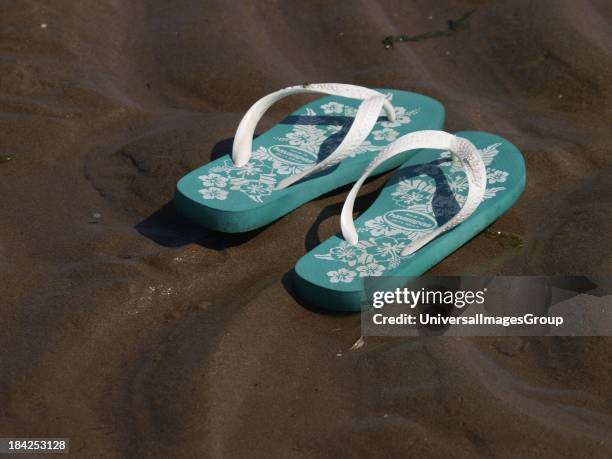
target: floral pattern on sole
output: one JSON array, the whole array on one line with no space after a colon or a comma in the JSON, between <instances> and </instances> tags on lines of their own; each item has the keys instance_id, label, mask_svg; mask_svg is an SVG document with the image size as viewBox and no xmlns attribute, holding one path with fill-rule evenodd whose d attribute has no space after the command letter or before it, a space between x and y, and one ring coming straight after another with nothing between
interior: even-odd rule
<instances>
[{"instance_id":1,"label":"floral pattern on sole","mask_svg":"<svg viewBox=\"0 0 612 459\"><path fill-rule=\"evenodd\" d=\"M317 259L331 262L342 267L327 271L327 277L330 284L344 283L349 284L361 277L378 277L396 268L406 259L415 255L402 256L401 251L412 241L436 228L440 219L450 219L464 203L468 192L467 179L460 166L450 160L450 152L441 152L438 158L429 164L425 164L411 170L414 175L402 178L394 185L390 193L393 202L397 207L380 216L365 221L358 230L361 235L357 245L352 245L343 240L326 252L313 254ZM508 172L490 167L499 150L500 142L478 150L487 168L487 184L503 184L509 176ZM484 199L489 199L506 190L505 186L487 187ZM444 175L446 190L437 196L436 174L440 176Z\"/></svg>"},{"instance_id":2,"label":"floral pattern on sole","mask_svg":"<svg viewBox=\"0 0 612 459\"><path fill-rule=\"evenodd\" d=\"M198 177L202 187L198 191L203 201L214 200L226 200L231 193L239 193L260 204L273 192L278 182L289 176L302 172L316 163L323 147L330 154L337 146L342 138L341 131L346 133L350 127L350 123L342 121L342 118L353 118L357 111L356 107L333 101L321 105L319 111L308 107L297 119L289 132L282 137L274 138L279 144L268 147L259 147L253 154L250 161L243 167L235 167L231 159L224 160L222 165L212 167L209 173ZM372 132L372 141L366 140L362 145L350 154L351 158L365 153L379 151L400 134L395 128L409 123L420 112L420 108L408 110L403 107L395 107L396 122L383 121L379 123ZM338 116L340 124L329 124L330 116ZM328 142L331 136L338 136L337 142ZM391 100L391 93L386 95Z\"/></svg>"}]
</instances>

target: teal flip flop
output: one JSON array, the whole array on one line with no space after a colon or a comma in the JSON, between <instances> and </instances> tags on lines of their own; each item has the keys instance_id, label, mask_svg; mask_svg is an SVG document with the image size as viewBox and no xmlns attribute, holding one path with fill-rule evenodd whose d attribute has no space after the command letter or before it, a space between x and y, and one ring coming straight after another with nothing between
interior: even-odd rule
<instances>
[{"instance_id":1,"label":"teal flip flop","mask_svg":"<svg viewBox=\"0 0 612 459\"><path fill-rule=\"evenodd\" d=\"M332 236L301 258L295 266L294 287L298 296L311 305L335 311L358 311L365 306L364 277L375 278L381 276L419 276L487 227L515 203L525 187L526 175L523 157L517 148L507 140L489 133L469 131L459 133L455 136L439 131L405 135L378 155L352 189L343 208L341 218L342 236ZM385 185L374 203L354 223L352 217L353 203L360 186L370 173L392 156L410 149L416 149Z\"/></svg>"},{"instance_id":2,"label":"teal flip flop","mask_svg":"<svg viewBox=\"0 0 612 459\"><path fill-rule=\"evenodd\" d=\"M232 233L249 231L264 226L303 204L325 193L357 180L376 154L397 138L411 132L427 129L440 129L444 121L444 108L438 101L416 93L386 89L373 90L356 86L337 84L305 84L284 89L268 95L256 102L242 119L235 136L232 155L225 155L187 174L178 181L174 201L179 212L201 225L217 231ZM257 123L265 111L277 100L295 93L318 93L331 94L305 105L274 127L254 139L253 134ZM381 173L400 165L406 159L401 155L386 162L376 173ZM381 108L386 116L381 117Z\"/></svg>"}]
</instances>

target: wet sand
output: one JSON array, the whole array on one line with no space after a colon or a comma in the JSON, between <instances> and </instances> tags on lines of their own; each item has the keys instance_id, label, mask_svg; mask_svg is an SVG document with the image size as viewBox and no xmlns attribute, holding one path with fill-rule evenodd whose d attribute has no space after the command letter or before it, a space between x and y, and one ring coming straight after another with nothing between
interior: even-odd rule
<instances>
[{"instance_id":1,"label":"wet sand","mask_svg":"<svg viewBox=\"0 0 612 459\"><path fill-rule=\"evenodd\" d=\"M230 150L233 133L242 113L263 94L297 83L334 81L418 91L441 100L447 109L446 130L487 130L508 138L524 152L529 180L523 197L492 229L519 234L524 246L511 248L481 234L430 271L434 274L579 274L610 277L612 146L612 3L605 1L439 1L300 2L278 1L253 2L84 0L59 2L7 1L0 8L0 282L0 436L69 436L74 457L360 457L387 456L610 457L612 453L612 341L607 338L488 338L366 339L360 350L349 349L360 336L359 316L322 314L302 306L291 293L290 274L297 258L337 231L345 188L314 201L258 232L227 236L198 228L178 216L170 204L175 183L184 173ZM385 35L434 31L474 8L466 27L447 37L398 44L390 51L380 44ZM297 97L275 106L261 126L270 126L300 102ZM368 182L356 207L366 209L386 177Z\"/></svg>"}]
</instances>

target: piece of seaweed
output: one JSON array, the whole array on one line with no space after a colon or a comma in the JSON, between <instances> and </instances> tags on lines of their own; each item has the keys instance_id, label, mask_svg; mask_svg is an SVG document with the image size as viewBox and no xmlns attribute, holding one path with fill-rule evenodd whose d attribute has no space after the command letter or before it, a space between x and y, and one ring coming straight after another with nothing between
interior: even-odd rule
<instances>
[{"instance_id":1,"label":"piece of seaweed","mask_svg":"<svg viewBox=\"0 0 612 459\"><path fill-rule=\"evenodd\" d=\"M457 19L447 21L447 30L431 31L413 35L408 35L404 34L396 36L391 35L386 37L381 41L386 50L394 47L394 43L398 42L413 41L421 41L427 39L445 36L449 36L455 32L465 27L467 19L473 14L475 10L470 10Z\"/></svg>"},{"instance_id":2,"label":"piece of seaweed","mask_svg":"<svg viewBox=\"0 0 612 459\"><path fill-rule=\"evenodd\" d=\"M496 240L502 247L508 247L519 248L523 247L524 243L522 239L519 235L510 232L500 231L493 230L489 228L484 231L485 237Z\"/></svg>"}]
</instances>

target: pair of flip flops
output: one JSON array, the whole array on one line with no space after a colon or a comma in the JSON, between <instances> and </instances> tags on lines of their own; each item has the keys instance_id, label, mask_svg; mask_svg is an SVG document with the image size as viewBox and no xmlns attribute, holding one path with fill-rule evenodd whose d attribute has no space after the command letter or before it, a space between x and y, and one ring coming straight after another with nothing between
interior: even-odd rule
<instances>
[{"instance_id":1,"label":"pair of flip flops","mask_svg":"<svg viewBox=\"0 0 612 459\"><path fill-rule=\"evenodd\" d=\"M466 131L450 134L443 131L444 108L437 100L415 93L386 89L375 90L346 84L304 84L274 92L257 101L243 117L235 135L232 154L221 157L185 175L177 184L174 204L183 215L208 228L229 233L249 231L266 225L308 201L344 185L355 182L341 212L341 234L330 238L302 257L295 266L294 288L302 300L321 308L339 311L359 311L364 299L364 277L420 275L479 233L513 205L524 189L526 177L523 157L514 145L501 137L484 132ZM284 97L300 93L320 93L328 95L304 106L266 132L254 139L256 124L270 106ZM353 204L361 186L368 177L394 169L398 169L384 186L375 203L353 222Z\"/></svg>"}]
</instances>

